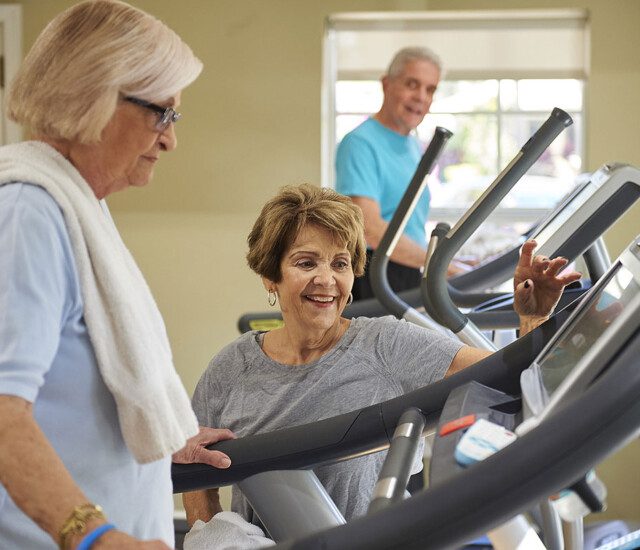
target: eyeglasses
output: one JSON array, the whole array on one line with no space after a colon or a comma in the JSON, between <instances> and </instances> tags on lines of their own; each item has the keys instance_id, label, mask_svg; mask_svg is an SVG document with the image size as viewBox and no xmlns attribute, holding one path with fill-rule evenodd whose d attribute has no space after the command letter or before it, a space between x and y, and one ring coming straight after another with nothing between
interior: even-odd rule
<instances>
[{"instance_id":1,"label":"eyeglasses","mask_svg":"<svg viewBox=\"0 0 640 550\"><path fill-rule=\"evenodd\" d=\"M163 107L153 103L131 96L125 96L124 100L143 107L150 110L159 115L155 125L155 130L159 132L164 132L171 123L175 123L180 119L182 115L174 110L172 107Z\"/></svg>"}]
</instances>

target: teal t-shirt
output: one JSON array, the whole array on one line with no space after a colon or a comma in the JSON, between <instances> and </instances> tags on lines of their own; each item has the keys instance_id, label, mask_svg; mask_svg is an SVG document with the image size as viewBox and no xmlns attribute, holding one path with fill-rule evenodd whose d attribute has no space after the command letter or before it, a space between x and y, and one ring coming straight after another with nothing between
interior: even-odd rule
<instances>
[{"instance_id":1,"label":"teal t-shirt","mask_svg":"<svg viewBox=\"0 0 640 550\"><path fill-rule=\"evenodd\" d=\"M366 197L375 200L380 206L382 218L386 221L390 220L401 200L415 172L422 154L420 144L415 137L402 135L387 128L374 119L369 118L343 138L338 148L336 158L336 190L344 195ZM430 195L428 187L423 193L405 228L404 234L423 247L427 244L425 225L429 211Z\"/></svg>"}]
</instances>

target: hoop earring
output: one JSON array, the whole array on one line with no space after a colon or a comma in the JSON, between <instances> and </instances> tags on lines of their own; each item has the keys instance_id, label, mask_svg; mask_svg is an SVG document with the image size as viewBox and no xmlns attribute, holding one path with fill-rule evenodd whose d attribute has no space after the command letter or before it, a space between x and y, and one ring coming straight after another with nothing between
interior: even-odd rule
<instances>
[{"instance_id":1,"label":"hoop earring","mask_svg":"<svg viewBox=\"0 0 640 550\"><path fill-rule=\"evenodd\" d=\"M268 302L269 306L274 307L277 301L277 297L276 293L272 290L268 290Z\"/></svg>"},{"instance_id":2,"label":"hoop earring","mask_svg":"<svg viewBox=\"0 0 640 550\"><path fill-rule=\"evenodd\" d=\"M351 304L353 301L353 295L354 294L350 293L346 303L347 306L351 305Z\"/></svg>"}]
</instances>

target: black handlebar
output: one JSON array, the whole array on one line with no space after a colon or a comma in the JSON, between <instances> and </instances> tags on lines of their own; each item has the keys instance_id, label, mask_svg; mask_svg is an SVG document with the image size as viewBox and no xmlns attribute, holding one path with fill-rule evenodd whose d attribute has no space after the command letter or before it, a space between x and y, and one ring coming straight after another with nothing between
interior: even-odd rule
<instances>
[{"instance_id":1,"label":"black handlebar","mask_svg":"<svg viewBox=\"0 0 640 550\"><path fill-rule=\"evenodd\" d=\"M498 206L504 197L534 163L557 136L573 122L570 116L560 109L554 108L551 114L534 135L529 139L511 162L448 234L440 238L437 246L430 259L426 276L421 282L425 288L422 294L430 296L425 305L428 313L456 333L460 332L468 322L468 318L457 309L450 297L447 286L446 269L456 253L494 209Z\"/></svg>"},{"instance_id":2,"label":"black handlebar","mask_svg":"<svg viewBox=\"0 0 640 550\"><path fill-rule=\"evenodd\" d=\"M387 263L397 240L401 235L408 220L412 213L416 203L426 185L425 178L431 171L445 144L453 134L448 130L442 127L436 127L435 133L416 170L413 177L391 219L380 243L373 255L370 267L370 278L372 289L376 297L388 311L401 319L410 306L398 297L389 285L387 275Z\"/></svg>"}]
</instances>

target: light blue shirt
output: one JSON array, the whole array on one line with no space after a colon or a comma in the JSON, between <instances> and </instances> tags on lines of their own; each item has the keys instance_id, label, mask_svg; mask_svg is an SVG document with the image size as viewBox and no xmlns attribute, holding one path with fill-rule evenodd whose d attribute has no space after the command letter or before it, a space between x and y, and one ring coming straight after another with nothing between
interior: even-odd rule
<instances>
[{"instance_id":1,"label":"light blue shirt","mask_svg":"<svg viewBox=\"0 0 640 550\"><path fill-rule=\"evenodd\" d=\"M62 212L49 194L39 187L20 183L0 185L0 394L20 397L32 403L34 418L76 482L90 501L102 505L109 520L121 530L143 539L160 538L173 545L173 506L169 458L144 465L138 464L124 443L114 401L100 374L83 315L83 303L78 275ZM57 548L52 539L17 508L2 485L0 485L0 548Z\"/></svg>"},{"instance_id":2,"label":"light blue shirt","mask_svg":"<svg viewBox=\"0 0 640 550\"><path fill-rule=\"evenodd\" d=\"M345 195L371 198L379 204L382 218L387 222L391 219L414 175L422 154L418 140L412 136L406 136L390 130L373 118L369 118L343 138L337 150L336 159L336 190ZM429 209L430 195L428 187L422 195L403 233L424 248L427 242L425 228Z\"/></svg>"}]
</instances>

